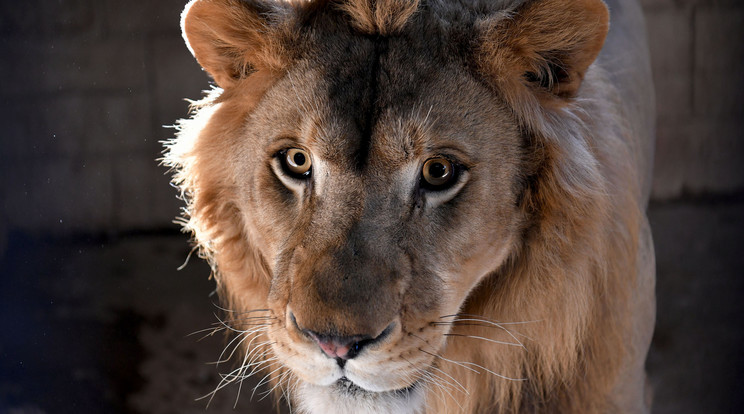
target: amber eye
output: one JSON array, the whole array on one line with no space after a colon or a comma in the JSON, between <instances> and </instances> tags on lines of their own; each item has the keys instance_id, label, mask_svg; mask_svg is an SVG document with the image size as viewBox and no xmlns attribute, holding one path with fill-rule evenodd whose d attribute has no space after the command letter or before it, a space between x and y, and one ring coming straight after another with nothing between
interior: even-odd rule
<instances>
[{"instance_id":1,"label":"amber eye","mask_svg":"<svg viewBox=\"0 0 744 414\"><path fill-rule=\"evenodd\" d=\"M292 148L285 151L281 158L284 169L291 175L300 178L308 177L311 172L312 161L308 153L302 149Z\"/></svg>"},{"instance_id":2,"label":"amber eye","mask_svg":"<svg viewBox=\"0 0 744 414\"><path fill-rule=\"evenodd\" d=\"M446 188L454 182L455 174L455 169L451 162L444 158L433 158L426 161L422 169L422 174L424 187L433 190L441 190Z\"/></svg>"}]
</instances>

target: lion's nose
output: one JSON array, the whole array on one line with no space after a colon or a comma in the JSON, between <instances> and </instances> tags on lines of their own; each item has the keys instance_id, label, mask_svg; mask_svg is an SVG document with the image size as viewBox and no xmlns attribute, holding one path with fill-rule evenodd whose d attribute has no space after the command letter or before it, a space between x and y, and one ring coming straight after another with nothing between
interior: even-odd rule
<instances>
[{"instance_id":1,"label":"lion's nose","mask_svg":"<svg viewBox=\"0 0 744 414\"><path fill-rule=\"evenodd\" d=\"M314 341L325 355L336 360L342 368L346 361L355 357L360 354L365 347L380 342L390 334L393 329L395 323L392 323L379 334L375 337L368 335L363 335L341 336L330 334L317 332L309 329L304 329L298 325L293 313L290 312L290 319L297 329Z\"/></svg>"},{"instance_id":2,"label":"lion's nose","mask_svg":"<svg viewBox=\"0 0 744 414\"><path fill-rule=\"evenodd\" d=\"M324 335L311 331L306 330L305 333L316 342L324 354L331 358L345 360L353 358L359 354L363 347L374 341L371 337L361 336L341 337Z\"/></svg>"}]
</instances>

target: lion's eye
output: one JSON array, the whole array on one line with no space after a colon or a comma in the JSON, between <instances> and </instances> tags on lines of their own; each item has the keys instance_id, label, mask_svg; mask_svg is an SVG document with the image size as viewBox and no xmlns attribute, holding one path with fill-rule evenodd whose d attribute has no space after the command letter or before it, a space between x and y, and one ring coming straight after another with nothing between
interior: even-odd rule
<instances>
[{"instance_id":1,"label":"lion's eye","mask_svg":"<svg viewBox=\"0 0 744 414\"><path fill-rule=\"evenodd\" d=\"M280 156L283 168L288 174L296 178L305 178L309 177L311 173L312 162L308 153L302 149L292 148L283 152Z\"/></svg>"},{"instance_id":2,"label":"lion's eye","mask_svg":"<svg viewBox=\"0 0 744 414\"><path fill-rule=\"evenodd\" d=\"M431 158L424 163L422 170L422 183L424 187L430 190L442 190L447 188L455 182L455 177L456 173L455 168L451 162L444 158Z\"/></svg>"}]
</instances>

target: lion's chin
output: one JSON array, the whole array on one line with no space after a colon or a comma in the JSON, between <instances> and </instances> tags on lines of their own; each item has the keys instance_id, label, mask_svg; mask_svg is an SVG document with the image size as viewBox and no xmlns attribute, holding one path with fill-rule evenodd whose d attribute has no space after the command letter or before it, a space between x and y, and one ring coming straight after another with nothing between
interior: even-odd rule
<instances>
[{"instance_id":1,"label":"lion's chin","mask_svg":"<svg viewBox=\"0 0 744 414\"><path fill-rule=\"evenodd\" d=\"M342 378L330 386L321 386L303 382L298 388L296 396L302 412L309 414L316 414L325 413L330 414L351 413L368 414L379 413L414 414L422 412L423 404L423 395L420 387L415 384L403 389L391 391L379 392L369 391L355 384L343 376Z\"/></svg>"}]
</instances>

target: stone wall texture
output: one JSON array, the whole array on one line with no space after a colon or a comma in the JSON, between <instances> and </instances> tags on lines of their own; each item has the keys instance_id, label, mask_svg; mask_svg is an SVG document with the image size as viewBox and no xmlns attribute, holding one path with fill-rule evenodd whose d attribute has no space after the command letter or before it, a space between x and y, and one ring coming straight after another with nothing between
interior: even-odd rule
<instances>
[{"instance_id":1,"label":"stone wall texture","mask_svg":"<svg viewBox=\"0 0 744 414\"><path fill-rule=\"evenodd\" d=\"M187 113L188 105L184 98L199 98L201 89L208 88L207 79L184 45L180 35L179 18L185 0L132 1L98 0L72 0L50 1L33 0L24 2L1 2L0 7L0 56L3 85L0 91L0 124L4 126L0 151L0 219L8 230L39 234L64 235L86 233L114 233L169 228L182 203L176 199L165 168L157 165L162 149L160 141L172 137L173 130L166 127Z\"/></svg>"},{"instance_id":2,"label":"stone wall texture","mask_svg":"<svg viewBox=\"0 0 744 414\"><path fill-rule=\"evenodd\" d=\"M744 77L738 75L744 67L744 2L734 0L726 1L700 0L644 0L657 96L657 141L653 197L657 200L670 200L686 197L728 195L741 192L744 187Z\"/></svg>"},{"instance_id":3,"label":"stone wall texture","mask_svg":"<svg viewBox=\"0 0 744 414\"><path fill-rule=\"evenodd\" d=\"M135 1L99 0L20 1L0 3L0 69L3 81L0 90L0 122L3 128L0 152L0 230L60 235L86 233L116 234L122 232L170 228L180 206L164 168L157 165L163 139L171 137L173 129L163 128L188 113L185 98L198 98L209 83L187 50L180 36L178 22L184 0ZM734 0L644 0L658 102L658 135L653 200L670 200L740 194L744 188L744 54L744 3Z\"/></svg>"}]
</instances>

